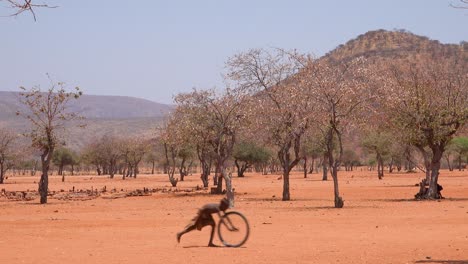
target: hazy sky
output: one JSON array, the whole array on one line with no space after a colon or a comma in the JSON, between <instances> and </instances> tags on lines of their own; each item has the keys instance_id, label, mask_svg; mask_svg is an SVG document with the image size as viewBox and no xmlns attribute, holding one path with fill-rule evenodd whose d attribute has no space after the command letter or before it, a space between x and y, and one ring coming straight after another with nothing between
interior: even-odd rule
<instances>
[{"instance_id":1,"label":"hazy sky","mask_svg":"<svg viewBox=\"0 0 468 264\"><path fill-rule=\"evenodd\" d=\"M180 92L189 91L193 87L202 88L223 87L222 76L224 64L228 57L251 48L278 47L289 49L296 48L300 51L320 56L353 38L370 30L383 29L403 29L446 43L457 43L468 40L468 11L449 7L456 0L343 0L339 1L297 0L188 0L184 1L170 0L165 1L153 0L42 0L53 5L60 5L55 9L36 9L37 22L27 13L15 18L0 18L0 90L15 91L21 86L39 85L47 89L47 72L57 81L64 81L71 87L80 86L86 94L135 96L163 103L172 103L172 96ZM0 16L10 12L0 0Z\"/></svg>"}]
</instances>

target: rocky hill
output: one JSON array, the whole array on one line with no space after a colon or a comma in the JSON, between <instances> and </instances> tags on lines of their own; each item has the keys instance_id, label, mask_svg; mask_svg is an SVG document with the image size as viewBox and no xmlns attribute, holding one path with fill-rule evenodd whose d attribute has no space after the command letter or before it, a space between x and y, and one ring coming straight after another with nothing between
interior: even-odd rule
<instances>
[{"instance_id":1,"label":"rocky hill","mask_svg":"<svg viewBox=\"0 0 468 264\"><path fill-rule=\"evenodd\" d=\"M387 58L391 59L417 55L423 53L430 54L436 58L442 56L446 57L459 56L468 61L468 42L464 41L459 44L444 44L436 40L432 40L426 37L413 34L413 33L403 30L393 31L377 30L375 31L370 31L355 38L327 53L324 57L336 60L348 60L362 56L368 58Z\"/></svg>"}]
</instances>

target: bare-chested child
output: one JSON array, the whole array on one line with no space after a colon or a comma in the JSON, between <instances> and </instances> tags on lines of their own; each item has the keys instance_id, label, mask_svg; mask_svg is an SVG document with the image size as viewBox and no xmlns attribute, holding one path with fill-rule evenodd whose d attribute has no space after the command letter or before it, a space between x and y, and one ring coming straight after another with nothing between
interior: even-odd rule
<instances>
[{"instance_id":1,"label":"bare-chested child","mask_svg":"<svg viewBox=\"0 0 468 264\"><path fill-rule=\"evenodd\" d=\"M226 211L229 207L229 202L227 198L223 198L219 204L207 204L200 208L197 215L193 218L191 222L187 225L183 231L177 233L177 241L180 242L182 235L196 229L200 231L204 227L209 225L212 227L211 232L210 238L208 246L210 247L214 247L216 246L213 242L214 233L216 224L211 214L217 213L219 217L221 212Z\"/></svg>"}]
</instances>

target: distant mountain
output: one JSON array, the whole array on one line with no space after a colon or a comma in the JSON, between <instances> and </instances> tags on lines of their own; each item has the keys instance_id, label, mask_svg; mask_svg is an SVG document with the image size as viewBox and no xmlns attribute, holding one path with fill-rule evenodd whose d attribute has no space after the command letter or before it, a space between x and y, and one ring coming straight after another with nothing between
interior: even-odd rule
<instances>
[{"instance_id":1,"label":"distant mountain","mask_svg":"<svg viewBox=\"0 0 468 264\"><path fill-rule=\"evenodd\" d=\"M77 123L73 122L69 124L65 137L65 141L67 146L76 150L80 149L89 142L105 135L112 135L122 137L132 137L136 136L149 138L157 134L156 128L160 125L165 116L168 115L174 106L153 102L148 100L131 97L117 96L104 96L84 95L77 100L71 100L69 109L85 117L83 122L87 126L84 128L79 128ZM4 92L0 91L0 127L7 127L12 130L20 133L28 129L30 123L22 117L16 115L17 110L25 112L26 108L19 101L19 92Z\"/></svg>"},{"instance_id":2,"label":"distant mountain","mask_svg":"<svg viewBox=\"0 0 468 264\"><path fill-rule=\"evenodd\" d=\"M174 106L154 102L144 99L122 96L106 96L84 95L77 100L70 100L70 110L79 114L87 118L118 119L137 118L162 117L168 114ZM4 92L0 91L0 119L10 118L15 116L16 111L24 109L24 107L19 101L19 92Z\"/></svg>"}]
</instances>

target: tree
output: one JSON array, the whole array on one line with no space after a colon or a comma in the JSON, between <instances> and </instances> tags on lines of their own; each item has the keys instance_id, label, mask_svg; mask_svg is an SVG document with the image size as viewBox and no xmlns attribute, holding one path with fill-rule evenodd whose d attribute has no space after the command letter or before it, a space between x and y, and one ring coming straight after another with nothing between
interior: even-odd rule
<instances>
[{"instance_id":1,"label":"tree","mask_svg":"<svg viewBox=\"0 0 468 264\"><path fill-rule=\"evenodd\" d=\"M226 183L226 189L227 195L232 207L234 202L234 195L231 180L231 174L227 172L227 161L231 157L236 140L237 135L242 124L245 119L242 108L245 98L244 94L239 90L226 89L223 94L219 95L213 90L209 90L199 91L195 89L190 93L182 93L176 96L175 100L177 104L176 110L173 116L179 124L179 129L183 139L182 142L195 142L199 159L203 159L202 166L203 168L207 153L213 153L220 176L218 183L218 191L222 191L222 178Z\"/></svg>"},{"instance_id":2,"label":"tree","mask_svg":"<svg viewBox=\"0 0 468 264\"><path fill-rule=\"evenodd\" d=\"M204 187L208 187L209 183L208 175L210 174L212 162L215 154L210 142L214 135L214 131L208 129L209 123L209 119L206 118L207 114L207 107L200 101L198 101L198 97L203 97L203 91L194 90L192 93L182 93L175 96L174 100L177 106L173 113L172 113L167 126L173 127L169 130L168 128L162 129L168 131L164 136L164 142L168 140L177 145L177 148L190 149L194 149L196 155L199 159L202 171L201 174L201 179ZM169 158L166 154L166 163L168 164ZM167 149L167 144L164 149Z\"/></svg>"},{"instance_id":3,"label":"tree","mask_svg":"<svg viewBox=\"0 0 468 264\"><path fill-rule=\"evenodd\" d=\"M362 141L362 146L370 152L376 154L376 158L378 175L380 181L384 176L384 159L390 154L392 142L392 138L391 135L385 132L377 131L369 131L364 137Z\"/></svg>"},{"instance_id":4,"label":"tree","mask_svg":"<svg viewBox=\"0 0 468 264\"><path fill-rule=\"evenodd\" d=\"M155 174L155 168L157 163L160 162L161 158L161 154L162 146L160 146L158 138L154 138L149 141L148 148L148 150L145 156L145 162L151 164L151 174Z\"/></svg>"},{"instance_id":5,"label":"tree","mask_svg":"<svg viewBox=\"0 0 468 264\"><path fill-rule=\"evenodd\" d=\"M117 172L118 174L118 167L124 156L124 147L125 149L124 143L122 139L112 135L105 135L98 141L97 148L96 157L98 161L102 159L102 174L108 175L112 180Z\"/></svg>"},{"instance_id":6,"label":"tree","mask_svg":"<svg viewBox=\"0 0 468 264\"><path fill-rule=\"evenodd\" d=\"M95 167L97 175L99 175L103 174L104 167L106 167L106 163L105 154L103 150L101 145L101 141L102 139L98 140L95 140L86 145L82 150L81 159L83 161L87 164Z\"/></svg>"},{"instance_id":7,"label":"tree","mask_svg":"<svg viewBox=\"0 0 468 264\"><path fill-rule=\"evenodd\" d=\"M355 151L351 149L344 149L343 154L343 164L345 168L346 171L351 171L354 169L352 168L356 166L360 163L359 161L359 157Z\"/></svg>"},{"instance_id":8,"label":"tree","mask_svg":"<svg viewBox=\"0 0 468 264\"><path fill-rule=\"evenodd\" d=\"M257 143L244 141L239 143L234 147L233 156L235 160L235 164L237 168L238 177L243 177L246 170L257 164L264 164L270 159L270 155L266 148L257 145Z\"/></svg>"},{"instance_id":9,"label":"tree","mask_svg":"<svg viewBox=\"0 0 468 264\"><path fill-rule=\"evenodd\" d=\"M42 169L42 173L38 189L40 196L40 204L47 203L48 185L48 175L54 151L61 141L61 137L60 132L65 130L65 122L81 118L75 113L67 110L67 105L71 99L77 99L83 94L77 86L74 92L67 92L65 89L65 84L62 82L55 83L51 81L51 87L43 94L38 86L28 89L21 87L22 91L20 94L20 102L26 106L29 112L17 113L25 118L31 123L31 131L25 134L32 140L32 146L37 149L40 153Z\"/></svg>"},{"instance_id":10,"label":"tree","mask_svg":"<svg viewBox=\"0 0 468 264\"><path fill-rule=\"evenodd\" d=\"M460 136L462 137L456 137L451 140L449 148L454 152L457 154L458 166L458 167L461 172L462 169L462 160L465 159L465 162L468 162L466 159L468 158L468 137L466 137Z\"/></svg>"},{"instance_id":11,"label":"tree","mask_svg":"<svg viewBox=\"0 0 468 264\"><path fill-rule=\"evenodd\" d=\"M252 125L251 131L259 131L268 137L265 140L276 148L278 160L280 161L283 171L282 177L283 181L283 188L282 201L290 200L289 176L291 171L303 158L300 151L301 145L301 138L309 126L314 104L312 98L314 98L313 91L305 89L303 80L302 69L309 58L294 51L289 52L277 49L271 51L262 49L253 49L246 52L237 54L228 60L227 65L229 71L227 76L235 82L239 88L249 91L252 96L251 112L252 118L247 118L255 121Z\"/></svg>"},{"instance_id":12,"label":"tree","mask_svg":"<svg viewBox=\"0 0 468 264\"><path fill-rule=\"evenodd\" d=\"M325 152L325 148L324 144L323 139L318 131L312 131L316 133L314 135L310 129L303 139L302 148L301 152L304 160L304 168L303 166L304 174L304 178L306 178L308 173L313 173L315 165L315 160L321 158ZM323 180L327 180L327 171L325 166L324 172L324 176ZM308 165L309 157L311 160L310 168ZM326 164L322 160L322 165L326 166ZM316 165L319 166L320 162Z\"/></svg>"},{"instance_id":13,"label":"tree","mask_svg":"<svg viewBox=\"0 0 468 264\"><path fill-rule=\"evenodd\" d=\"M166 159L167 168L167 172L170 182L173 187L176 187L177 183L178 183L179 179L174 177L176 169L177 163L176 164L176 159L178 152L178 150L177 145L169 143L170 142L164 142L164 147Z\"/></svg>"},{"instance_id":14,"label":"tree","mask_svg":"<svg viewBox=\"0 0 468 264\"><path fill-rule=\"evenodd\" d=\"M390 150L390 158L388 166L389 166L389 173L393 172L395 167L396 167L397 171L401 171L402 167L405 162L405 152L408 147L408 144L404 143L403 140L397 138L392 142Z\"/></svg>"},{"instance_id":15,"label":"tree","mask_svg":"<svg viewBox=\"0 0 468 264\"><path fill-rule=\"evenodd\" d=\"M64 167L66 166L70 166L72 167L71 172L73 176L74 166L79 163L77 154L71 150L64 147L60 147L55 150L53 156L52 161L54 165L58 166L58 175L62 175L62 182L66 181L65 180L65 176L63 172Z\"/></svg>"},{"instance_id":16,"label":"tree","mask_svg":"<svg viewBox=\"0 0 468 264\"><path fill-rule=\"evenodd\" d=\"M34 19L35 22L36 20L36 15L34 9L37 8L55 8L58 6L51 6L45 3L37 4L31 0L25 0L21 1L17 0L0 0L1 3L2 1L7 3L9 8L13 9L13 13L9 15L12 16L17 16L24 12L25 12L29 11L32 15Z\"/></svg>"},{"instance_id":17,"label":"tree","mask_svg":"<svg viewBox=\"0 0 468 264\"><path fill-rule=\"evenodd\" d=\"M178 158L181 160L179 168L179 172L180 180L184 181L185 176L187 176L189 172L189 169L193 163L192 157L194 156L194 150L191 146L181 150L178 154Z\"/></svg>"},{"instance_id":18,"label":"tree","mask_svg":"<svg viewBox=\"0 0 468 264\"><path fill-rule=\"evenodd\" d=\"M419 58L402 59L392 64L390 68L391 73L386 91L386 97L393 99L385 101L385 107L392 119L392 124L404 131L409 142L418 148L429 162L426 162L426 170L430 172L426 181L429 187L426 193L422 194L417 198L428 199L439 198L437 188L441 160L448 144L456 133L465 125L468 118L468 66L462 56L440 56L436 58L421 53Z\"/></svg>"},{"instance_id":19,"label":"tree","mask_svg":"<svg viewBox=\"0 0 468 264\"><path fill-rule=\"evenodd\" d=\"M368 75L371 73L364 68L365 60L359 57L348 62L340 62L329 60L317 60L307 66L308 82L308 86L317 93L317 114L319 127L325 140L326 154L334 183L334 192L335 208L341 208L345 205L339 193L338 176L338 169L342 165L343 151L343 134L350 125L357 122L359 114L363 113L365 108L372 97L372 90L368 82Z\"/></svg>"},{"instance_id":20,"label":"tree","mask_svg":"<svg viewBox=\"0 0 468 264\"><path fill-rule=\"evenodd\" d=\"M6 172L13 167L17 159L18 153L14 150L18 136L9 130L4 128L0 128L0 184L4 183Z\"/></svg>"},{"instance_id":21,"label":"tree","mask_svg":"<svg viewBox=\"0 0 468 264\"><path fill-rule=\"evenodd\" d=\"M179 161L179 157L184 151L190 143L190 139L187 137L188 133L186 131L187 127L185 126L186 122L184 114L180 109L176 109L176 111L169 117L161 131L160 139L162 143L164 151L166 172L167 173L172 186L176 187L178 181L183 179L184 174L177 178L175 176L176 169L181 163L180 168L185 161L181 162Z\"/></svg>"},{"instance_id":22,"label":"tree","mask_svg":"<svg viewBox=\"0 0 468 264\"><path fill-rule=\"evenodd\" d=\"M123 180L126 177L132 177L136 178L139 171L139 166L145 155L149 151L149 146L148 141L140 138L130 138L128 139L123 139L119 140L120 142L120 155L123 159L125 163L125 168L126 173L123 173Z\"/></svg>"}]
</instances>

